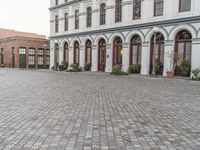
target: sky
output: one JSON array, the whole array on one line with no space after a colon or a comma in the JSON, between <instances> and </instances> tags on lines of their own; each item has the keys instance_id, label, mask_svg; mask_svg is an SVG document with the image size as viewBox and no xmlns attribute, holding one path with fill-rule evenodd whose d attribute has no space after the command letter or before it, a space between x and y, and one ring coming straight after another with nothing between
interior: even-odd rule
<instances>
[{"instance_id":1,"label":"sky","mask_svg":"<svg viewBox=\"0 0 200 150\"><path fill-rule=\"evenodd\" d=\"M50 26L49 21L50 19L49 14L50 14L48 9L50 5L50 0L0 0L0 28L13 29L19 31L29 32L46 35L48 38L49 34Z\"/></svg>"}]
</instances>

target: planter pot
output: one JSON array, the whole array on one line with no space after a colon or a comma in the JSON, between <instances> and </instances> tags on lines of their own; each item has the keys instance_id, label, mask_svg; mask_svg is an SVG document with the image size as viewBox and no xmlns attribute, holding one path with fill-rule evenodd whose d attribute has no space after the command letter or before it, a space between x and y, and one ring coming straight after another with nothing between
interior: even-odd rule
<instances>
[{"instance_id":1,"label":"planter pot","mask_svg":"<svg viewBox=\"0 0 200 150\"><path fill-rule=\"evenodd\" d=\"M63 71L63 65L59 65L59 71Z\"/></svg>"},{"instance_id":2,"label":"planter pot","mask_svg":"<svg viewBox=\"0 0 200 150\"><path fill-rule=\"evenodd\" d=\"M174 72L172 71L167 71L166 74L167 72L167 77L171 79L172 78L174 77Z\"/></svg>"}]
</instances>

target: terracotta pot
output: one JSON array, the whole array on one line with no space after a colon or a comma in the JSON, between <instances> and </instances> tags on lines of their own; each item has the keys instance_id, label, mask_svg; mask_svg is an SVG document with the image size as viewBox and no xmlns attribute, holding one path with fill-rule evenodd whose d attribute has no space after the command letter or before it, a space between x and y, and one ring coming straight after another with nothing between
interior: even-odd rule
<instances>
[{"instance_id":1,"label":"terracotta pot","mask_svg":"<svg viewBox=\"0 0 200 150\"><path fill-rule=\"evenodd\" d=\"M174 76L174 72L172 71L167 71L167 77L169 78L173 78Z\"/></svg>"}]
</instances>

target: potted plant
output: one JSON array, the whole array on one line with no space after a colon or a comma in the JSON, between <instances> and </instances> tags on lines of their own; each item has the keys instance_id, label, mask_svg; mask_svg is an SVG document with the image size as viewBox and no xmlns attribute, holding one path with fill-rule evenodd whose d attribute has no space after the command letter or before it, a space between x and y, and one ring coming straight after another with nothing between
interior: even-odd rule
<instances>
[{"instance_id":1,"label":"potted plant","mask_svg":"<svg viewBox=\"0 0 200 150\"><path fill-rule=\"evenodd\" d=\"M192 80L199 81L200 81L200 68L196 68L192 70Z\"/></svg>"},{"instance_id":2,"label":"potted plant","mask_svg":"<svg viewBox=\"0 0 200 150\"><path fill-rule=\"evenodd\" d=\"M112 70L111 75L128 75L128 73L123 71L122 70L122 65L116 65L114 66L113 66Z\"/></svg>"},{"instance_id":3,"label":"potted plant","mask_svg":"<svg viewBox=\"0 0 200 150\"><path fill-rule=\"evenodd\" d=\"M67 70L68 68L68 62L65 60L62 61L63 69L63 70Z\"/></svg>"},{"instance_id":4,"label":"potted plant","mask_svg":"<svg viewBox=\"0 0 200 150\"><path fill-rule=\"evenodd\" d=\"M174 76L174 71L177 65L177 62L179 59L178 53L174 52L173 52L169 54L169 61L170 65L168 71L165 73L167 73L167 77L169 78L173 78Z\"/></svg>"},{"instance_id":5,"label":"potted plant","mask_svg":"<svg viewBox=\"0 0 200 150\"><path fill-rule=\"evenodd\" d=\"M179 64L178 68L180 71L182 76L189 76L190 72L190 64L189 60L183 59L182 61L181 59L180 66Z\"/></svg>"},{"instance_id":6,"label":"potted plant","mask_svg":"<svg viewBox=\"0 0 200 150\"><path fill-rule=\"evenodd\" d=\"M86 71L90 71L91 69L91 64L90 63L86 63L84 67L85 72Z\"/></svg>"},{"instance_id":7,"label":"potted plant","mask_svg":"<svg viewBox=\"0 0 200 150\"><path fill-rule=\"evenodd\" d=\"M140 73L141 65L139 64L133 64L129 66L129 73Z\"/></svg>"}]
</instances>

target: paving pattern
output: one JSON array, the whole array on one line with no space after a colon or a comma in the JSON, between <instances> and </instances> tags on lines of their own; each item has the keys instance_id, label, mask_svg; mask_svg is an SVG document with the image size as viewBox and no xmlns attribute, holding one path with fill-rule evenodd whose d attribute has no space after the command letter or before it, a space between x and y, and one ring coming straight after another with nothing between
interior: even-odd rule
<instances>
[{"instance_id":1,"label":"paving pattern","mask_svg":"<svg viewBox=\"0 0 200 150\"><path fill-rule=\"evenodd\" d=\"M27 150L47 149L52 150L200 150L200 83L186 80L174 80L160 79L138 76L112 76L100 73L70 73L33 70L22 70L0 69L0 149Z\"/></svg>"}]
</instances>

